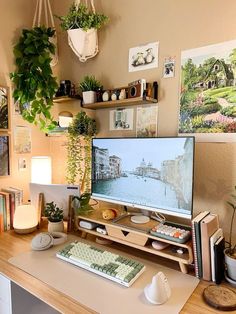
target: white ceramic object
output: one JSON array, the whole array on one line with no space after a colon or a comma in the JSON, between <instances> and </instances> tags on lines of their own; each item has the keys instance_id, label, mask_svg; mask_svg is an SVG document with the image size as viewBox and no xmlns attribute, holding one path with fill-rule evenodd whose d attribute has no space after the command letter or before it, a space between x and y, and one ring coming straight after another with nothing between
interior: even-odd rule
<instances>
[{"instance_id":1,"label":"white ceramic object","mask_svg":"<svg viewBox=\"0 0 236 314\"><path fill-rule=\"evenodd\" d=\"M225 260L227 275L229 278L236 282L236 259L233 258L226 254L226 253L228 250L227 248L224 252L225 256Z\"/></svg>"},{"instance_id":2,"label":"white ceramic object","mask_svg":"<svg viewBox=\"0 0 236 314\"><path fill-rule=\"evenodd\" d=\"M98 45L97 30L93 28L86 31L85 31L81 29L72 29L67 31L68 35L68 41L69 45L73 51L78 57L81 62L84 62L88 59L94 57L98 52Z\"/></svg>"},{"instance_id":3,"label":"white ceramic object","mask_svg":"<svg viewBox=\"0 0 236 314\"><path fill-rule=\"evenodd\" d=\"M96 98L96 92L94 91L86 91L82 93L83 97L83 102L84 104L88 104L95 103L97 99Z\"/></svg>"},{"instance_id":4,"label":"white ceramic object","mask_svg":"<svg viewBox=\"0 0 236 314\"><path fill-rule=\"evenodd\" d=\"M64 225L63 221L56 222L52 222L48 221L48 232L63 232L64 230Z\"/></svg>"},{"instance_id":5,"label":"white ceramic object","mask_svg":"<svg viewBox=\"0 0 236 314\"><path fill-rule=\"evenodd\" d=\"M151 284L147 285L144 290L144 292L145 296L150 303L155 304L162 304L164 303L170 298L171 294L171 290L167 279L163 272L158 272L152 279L152 280Z\"/></svg>"}]
</instances>

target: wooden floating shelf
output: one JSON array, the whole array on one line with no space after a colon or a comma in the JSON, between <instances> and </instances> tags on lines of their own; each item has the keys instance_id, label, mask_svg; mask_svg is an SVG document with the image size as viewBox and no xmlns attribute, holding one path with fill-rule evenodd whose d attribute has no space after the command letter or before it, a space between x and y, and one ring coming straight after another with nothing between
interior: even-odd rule
<instances>
[{"instance_id":1,"label":"wooden floating shelf","mask_svg":"<svg viewBox=\"0 0 236 314\"><path fill-rule=\"evenodd\" d=\"M66 96L60 96L62 97L57 97L53 98L53 102L55 103L59 103L73 101L80 101L80 99L78 98Z\"/></svg>"},{"instance_id":2,"label":"wooden floating shelf","mask_svg":"<svg viewBox=\"0 0 236 314\"><path fill-rule=\"evenodd\" d=\"M89 104L82 104L82 107L86 109L95 109L93 110L100 109L113 108L117 107L139 105L149 103L157 103L157 100L152 98L148 97L145 99L141 98L143 97L138 97L136 98L129 98L127 99L110 101L93 103Z\"/></svg>"}]
</instances>

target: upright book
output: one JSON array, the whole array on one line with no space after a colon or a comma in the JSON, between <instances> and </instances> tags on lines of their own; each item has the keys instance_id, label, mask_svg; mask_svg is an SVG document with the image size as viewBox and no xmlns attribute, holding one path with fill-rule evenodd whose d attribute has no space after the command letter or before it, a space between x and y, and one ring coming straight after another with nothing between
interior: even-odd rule
<instances>
[{"instance_id":1,"label":"upright book","mask_svg":"<svg viewBox=\"0 0 236 314\"><path fill-rule=\"evenodd\" d=\"M192 237L193 245L194 263L195 273L197 278L201 278L202 276L202 260L201 243L201 239L200 224L201 220L209 214L209 211L205 211L200 213L195 217L193 218L192 223Z\"/></svg>"},{"instance_id":2,"label":"upright book","mask_svg":"<svg viewBox=\"0 0 236 314\"><path fill-rule=\"evenodd\" d=\"M211 266L210 245L210 238L219 228L219 223L218 216L214 214L209 214L202 220L200 224L201 230L201 237L202 257L202 261L203 279L206 280L210 281L212 279L211 272Z\"/></svg>"},{"instance_id":3,"label":"upright book","mask_svg":"<svg viewBox=\"0 0 236 314\"><path fill-rule=\"evenodd\" d=\"M214 246L216 242L219 238L223 236L223 231L220 227L210 238L210 248L211 264L211 271L212 281L214 282L216 281L215 274L215 257Z\"/></svg>"},{"instance_id":4,"label":"upright book","mask_svg":"<svg viewBox=\"0 0 236 314\"><path fill-rule=\"evenodd\" d=\"M222 236L215 242L214 247L214 254L215 272L215 280L216 284L220 284L224 276L224 268L225 270L224 261L224 253L225 241L223 236Z\"/></svg>"}]
</instances>

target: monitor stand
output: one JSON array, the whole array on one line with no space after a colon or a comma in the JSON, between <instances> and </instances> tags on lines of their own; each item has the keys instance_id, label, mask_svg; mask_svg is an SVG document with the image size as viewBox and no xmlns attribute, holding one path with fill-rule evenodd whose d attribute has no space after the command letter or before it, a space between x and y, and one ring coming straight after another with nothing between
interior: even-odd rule
<instances>
[{"instance_id":1,"label":"monitor stand","mask_svg":"<svg viewBox=\"0 0 236 314\"><path fill-rule=\"evenodd\" d=\"M148 223L150 220L151 219L147 216L143 215L132 215L130 219L133 223L139 224Z\"/></svg>"}]
</instances>

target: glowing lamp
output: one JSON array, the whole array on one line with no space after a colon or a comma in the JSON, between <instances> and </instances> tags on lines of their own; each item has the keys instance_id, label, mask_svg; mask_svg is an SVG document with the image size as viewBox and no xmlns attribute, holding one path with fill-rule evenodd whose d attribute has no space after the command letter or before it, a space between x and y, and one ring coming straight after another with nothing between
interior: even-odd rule
<instances>
[{"instance_id":1,"label":"glowing lamp","mask_svg":"<svg viewBox=\"0 0 236 314\"><path fill-rule=\"evenodd\" d=\"M36 228L38 224L38 213L36 209L33 205L28 204L26 205L21 205L16 207L14 215L13 224L14 231L17 233L24 234L33 232Z\"/></svg>"},{"instance_id":2,"label":"glowing lamp","mask_svg":"<svg viewBox=\"0 0 236 314\"><path fill-rule=\"evenodd\" d=\"M51 184L52 182L51 157L45 156L36 156L31 158L31 182L34 183L47 184Z\"/></svg>"}]
</instances>

